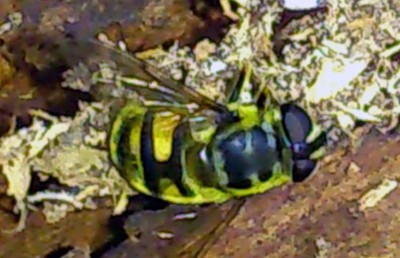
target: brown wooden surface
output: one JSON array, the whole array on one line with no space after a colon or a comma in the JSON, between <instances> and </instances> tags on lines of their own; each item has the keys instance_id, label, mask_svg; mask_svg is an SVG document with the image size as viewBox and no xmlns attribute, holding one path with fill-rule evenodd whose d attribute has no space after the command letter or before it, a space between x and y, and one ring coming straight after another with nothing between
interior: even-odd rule
<instances>
[{"instance_id":1,"label":"brown wooden surface","mask_svg":"<svg viewBox=\"0 0 400 258\"><path fill-rule=\"evenodd\" d=\"M0 53L0 135L10 129L14 116L17 120L17 126L28 126L32 120L27 111L32 108L42 109L53 114L72 116L77 109L78 100L89 100L88 95L77 91L61 88L60 83L62 79L61 74L66 68L55 66L56 57L48 45L62 42L68 36L83 40L93 38L98 32L106 32L112 40L125 39L130 49L135 50L150 48L179 39L182 44L192 44L202 37L208 36L217 41L223 36L222 31L229 21L222 14L217 5L209 5L202 1L189 2L184 0L87 1L87 7L82 9L82 1L69 1L3 0L0 6L0 22L6 22L8 16L14 12L21 12L23 16L23 24L0 36L3 46ZM29 215L26 230L20 233L11 235L0 230L0 257L43 257L56 249L70 246L93 251L111 239L111 233L107 227L111 211L106 209L100 209L95 211L84 211L71 214L59 223L52 225L46 224L40 210ZM15 228L18 217L10 213L14 202L5 196L6 184L4 178L0 176L0 229L11 230ZM32 97L28 99L21 97L29 93ZM72 19L74 24L68 23Z\"/></svg>"},{"instance_id":2,"label":"brown wooden surface","mask_svg":"<svg viewBox=\"0 0 400 258\"><path fill-rule=\"evenodd\" d=\"M227 228L220 231L219 239L208 238L211 242L201 245L201 257L316 257L400 257L399 228L400 208L398 204L399 192L398 188L375 207L365 211L360 211L358 201L362 195L379 184L386 178L399 180L400 175L399 140L394 137L385 137L372 133L356 154L341 150L336 150L330 161L323 165L317 174L304 184L286 186L262 195L249 198ZM183 43L190 44L206 35L218 40L228 21L216 7L205 8L200 3L196 10L186 1L134 1L137 13L148 13L141 18L126 17L126 12L121 12L133 1L116 1L112 15L103 19L82 20L74 26L65 27L65 31L57 31L57 20L40 20L41 14L46 13L51 17L66 19L71 15L80 17L78 1L3 0L0 6L0 16L4 21L10 11L23 10L27 25L1 36L6 44L12 42L14 63L18 69L16 76L3 82L0 78L2 92L13 92L10 97L0 99L0 131L8 130L12 115L16 115L22 124L29 124L30 118L26 109L34 107L57 113L65 112L71 116L76 108L77 99L84 98L78 93L59 88L60 77L55 76L50 80L37 80L31 70L44 68L51 60L51 56L36 54L35 49L41 42L35 42L34 32L53 35L62 39L67 31L79 37L91 37L97 32L105 30L114 38L125 37L131 50L143 49L180 38ZM40 212L32 212L28 218L26 231L13 235L0 231L0 257L43 257L57 248L70 246L94 251L111 238L107 225L111 210L101 209L96 211L86 211L73 213L56 225L46 224ZM2 231L15 228L15 216L3 211L11 209L12 203L8 198L1 198L0 223ZM188 231L175 225L170 229L174 229L181 239L192 238L196 233L208 235L207 231L199 225L199 231ZM141 238L139 242L145 257L149 250L154 251L158 244L154 238ZM137 244L126 241L112 252L129 255L128 248L136 248ZM35 88L33 100L22 100L17 96L25 94ZM176 241L174 248L162 251L179 253L180 247L185 241ZM347 168L352 161L361 167L361 171L352 171ZM158 12L153 12L155 2L167 4ZM0 193L5 193L5 181L0 179ZM97 15L95 6L84 15ZM316 246L322 240L328 243L328 247ZM220 223L218 217L213 217L215 224ZM71 110L65 111L64 106L69 106ZM28 33L32 41L26 41ZM121 21L118 25L112 25L116 21Z\"/></svg>"},{"instance_id":3,"label":"brown wooden surface","mask_svg":"<svg viewBox=\"0 0 400 258\"><path fill-rule=\"evenodd\" d=\"M376 187L385 179L400 180L400 139L386 138L376 135L370 135L356 154L345 153L339 150L334 154L331 161L323 165L316 175L306 183L299 185L292 185L249 199L241 211L221 238L214 244L205 257L315 257L319 252L316 243L317 239L322 238L331 245L325 257L400 257L399 230L400 206L398 201L400 194L398 187L374 207L364 211L360 210L359 200L363 194ZM360 166L361 171L351 171L348 166L353 161Z\"/></svg>"},{"instance_id":4,"label":"brown wooden surface","mask_svg":"<svg viewBox=\"0 0 400 258\"><path fill-rule=\"evenodd\" d=\"M273 257L398 257L400 253L399 230L400 207L397 201L400 193L398 187L374 207L364 210L360 209L360 199L364 194L378 186L384 179L399 180L400 176L400 138L384 137L376 133L371 133L356 154L342 150L336 150L333 154L311 179L304 184L288 185L271 191L267 193L249 198L225 228L214 238L210 235L205 237L210 242L193 248L198 256L181 256L185 257L205 257L209 258L220 257L252 257L256 258ZM181 257L173 254L178 253L184 236L191 238L193 233L182 236L183 229L170 226L170 230L180 235L173 249L160 249L158 240L147 241L145 237L137 243L125 243L112 252L106 258L127 257L134 250L141 253L143 258L146 249L156 257ZM361 167L359 171L348 168L354 162ZM200 227L194 234L200 235L205 234L204 230ZM142 223L146 223L143 217ZM150 231L156 229L156 225ZM164 227L170 224L165 223Z\"/></svg>"}]
</instances>

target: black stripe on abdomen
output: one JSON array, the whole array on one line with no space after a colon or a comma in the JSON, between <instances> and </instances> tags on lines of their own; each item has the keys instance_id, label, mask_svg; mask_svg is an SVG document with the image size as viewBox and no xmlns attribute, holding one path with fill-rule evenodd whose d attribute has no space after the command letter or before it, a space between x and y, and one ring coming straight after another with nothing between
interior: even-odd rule
<instances>
[{"instance_id":1,"label":"black stripe on abdomen","mask_svg":"<svg viewBox=\"0 0 400 258\"><path fill-rule=\"evenodd\" d=\"M153 193L158 194L160 190L160 181L164 175L163 170L164 170L162 162L157 161L154 156L154 147L153 130L154 114L151 112L147 112L144 117L144 118L141 130L140 143L140 149L141 159L143 170L144 181L147 188Z\"/></svg>"},{"instance_id":2,"label":"black stripe on abdomen","mask_svg":"<svg viewBox=\"0 0 400 258\"><path fill-rule=\"evenodd\" d=\"M138 169L137 158L131 150L130 142L131 132L133 128L136 124L138 117L131 117L133 118L126 119L121 125L119 129L117 143L117 164L119 168L126 177L126 171L134 171Z\"/></svg>"},{"instance_id":3,"label":"black stripe on abdomen","mask_svg":"<svg viewBox=\"0 0 400 258\"><path fill-rule=\"evenodd\" d=\"M178 125L173 134L173 144L170 158L164 162L157 161L154 154L155 149L154 148L153 127L154 123L154 113L148 112L144 118L141 134L141 146L140 150L145 183L147 188L152 192L156 194L160 194L160 182L162 178L169 178L174 182L182 195L189 196L191 192L189 188L185 186L182 180L183 178L183 170L181 160L181 154L185 131L185 126L182 124Z\"/></svg>"}]
</instances>

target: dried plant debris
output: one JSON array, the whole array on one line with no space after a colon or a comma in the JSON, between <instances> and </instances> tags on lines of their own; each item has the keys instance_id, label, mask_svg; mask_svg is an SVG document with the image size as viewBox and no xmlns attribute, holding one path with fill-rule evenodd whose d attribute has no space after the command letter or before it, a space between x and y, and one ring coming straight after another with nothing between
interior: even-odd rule
<instances>
[{"instance_id":1,"label":"dried plant debris","mask_svg":"<svg viewBox=\"0 0 400 258\"><path fill-rule=\"evenodd\" d=\"M273 52L274 22L278 20L285 9L276 1L232 1L222 0L221 4L231 12L230 3L235 2L238 7L234 15L238 16L238 22L232 26L219 46L213 46L207 41L200 42L194 51L188 48L180 48L174 46L167 50L159 48L137 55L152 62L176 79L181 79L183 71L189 75L184 78L187 84L216 98L224 98L218 95L232 72L242 63L250 63L254 67L256 80L277 102L295 101L300 102L324 127L329 132L328 137L331 143L344 139L354 140L360 136L354 132L358 121L374 124L382 132L388 132L398 124L398 117L400 112L398 83L399 73L398 64L391 59L398 51L399 17L400 4L389 4L384 1L378 3L366 1L322 1L321 6L327 6L326 11L304 16L300 19L293 20L284 28L282 38L285 42L280 53ZM205 51L206 58L202 58L201 51ZM255 20L254 12L259 12Z\"/></svg>"},{"instance_id":2,"label":"dried plant debris","mask_svg":"<svg viewBox=\"0 0 400 258\"><path fill-rule=\"evenodd\" d=\"M96 129L103 123L109 123L106 113L107 107L97 103L82 104L80 112L73 118L55 118L39 111L31 112L35 117L31 127L18 130L14 135L1 138L0 143L1 148L0 155L2 171L8 182L8 190L7 194L15 198L17 207L22 216L17 230L23 229L27 209L29 205L39 202L44 202L45 206L44 213L49 222L54 222L63 217L68 210L81 209L85 208L94 209L96 205L92 198L109 196L114 198L116 205L122 192L130 193L129 189L109 162L107 149L104 147L106 143L106 133ZM55 178L63 185L67 186L69 190L55 191L46 190L28 196L28 191L31 181L31 174L34 170L44 180L49 177Z\"/></svg>"},{"instance_id":3,"label":"dried plant debris","mask_svg":"<svg viewBox=\"0 0 400 258\"><path fill-rule=\"evenodd\" d=\"M325 11L311 14L292 21L280 32L283 45L279 54L274 48L274 26L284 12L284 7L277 0L220 0L225 12L238 21L230 27L225 37L218 45L206 39L198 43L194 49L173 44L169 49L158 48L139 53L138 57L156 65L159 69L174 78L217 100L225 100L220 93L238 69L246 63L253 67L255 83L278 103L297 101L327 130L330 144L341 142L347 143L347 139L362 138L363 131L356 131L356 122L361 121L374 125L384 133L397 126L400 112L398 81L400 77L399 63L394 58L399 51L400 19L400 3L383 1L352 1L336 0L324 1ZM95 74L83 65L76 66L66 73L63 86L92 93L96 91L93 87L98 80L112 85L105 94L100 93L96 103L82 104L80 112L73 118L56 118L41 114L35 118L32 125L0 140L0 160L3 174L7 177L9 184L8 194L17 200L17 206L22 215L26 215L27 205L44 201L46 217L52 222L56 221L69 210L96 207L92 197L109 196L114 197L117 213L123 211L126 200L117 200L121 194L132 194L108 159L106 136L116 108L114 99L135 97L132 91L115 86L117 67L102 63ZM53 177L70 189L57 192L45 191L27 196L33 170L43 178ZM231 6L233 1L237 8L233 12ZM18 229L24 227L22 219Z\"/></svg>"},{"instance_id":4,"label":"dried plant debris","mask_svg":"<svg viewBox=\"0 0 400 258\"><path fill-rule=\"evenodd\" d=\"M332 244L328 242L322 237L318 237L315 241L316 246L318 250L317 255L316 253L315 258L325 258L330 257L330 252L333 248Z\"/></svg>"},{"instance_id":5,"label":"dried plant debris","mask_svg":"<svg viewBox=\"0 0 400 258\"><path fill-rule=\"evenodd\" d=\"M302 1L292 0L279 0L281 4L285 9L289 10L298 11L307 10L325 7L327 1L325 0L306 0Z\"/></svg>"},{"instance_id":6,"label":"dried plant debris","mask_svg":"<svg viewBox=\"0 0 400 258\"><path fill-rule=\"evenodd\" d=\"M0 24L0 36L4 34L21 25L23 21L23 17L22 13L18 12L13 12L8 15L7 19L4 23Z\"/></svg>"},{"instance_id":7,"label":"dried plant debris","mask_svg":"<svg viewBox=\"0 0 400 258\"><path fill-rule=\"evenodd\" d=\"M12 65L6 58L4 55L0 54L0 85L1 89L3 85L12 79L16 72L16 69Z\"/></svg>"},{"instance_id":8,"label":"dried plant debris","mask_svg":"<svg viewBox=\"0 0 400 258\"><path fill-rule=\"evenodd\" d=\"M389 194L393 191L395 190L399 183L395 180L384 179L382 183L376 188L369 191L364 195L362 197L359 201L360 205L360 210L363 211L367 210L368 208L372 208L374 207Z\"/></svg>"}]
</instances>

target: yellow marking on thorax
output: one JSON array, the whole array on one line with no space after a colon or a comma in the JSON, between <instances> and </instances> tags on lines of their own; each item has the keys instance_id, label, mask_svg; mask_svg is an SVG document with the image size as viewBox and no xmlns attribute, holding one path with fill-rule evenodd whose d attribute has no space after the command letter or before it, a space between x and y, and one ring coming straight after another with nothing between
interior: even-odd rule
<instances>
[{"instance_id":1,"label":"yellow marking on thorax","mask_svg":"<svg viewBox=\"0 0 400 258\"><path fill-rule=\"evenodd\" d=\"M238 108L238 110L239 116L241 120L241 124L245 129L249 129L255 126L260 124L259 110L258 109L256 105L240 105Z\"/></svg>"},{"instance_id":2,"label":"yellow marking on thorax","mask_svg":"<svg viewBox=\"0 0 400 258\"><path fill-rule=\"evenodd\" d=\"M167 161L172 154L173 134L180 121L180 116L170 112L164 112L160 113L157 113L154 118L153 123L153 134L154 156L156 160L160 162Z\"/></svg>"},{"instance_id":3,"label":"yellow marking on thorax","mask_svg":"<svg viewBox=\"0 0 400 258\"><path fill-rule=\"evenodd\" d=\"M210 119L204 118L206 119L190 119L189 122L190 129L192 138L197 142L201 143L206 144L210 142L216 130L216 126L214 122Z\"/></svg>"},{"instance_id":4,"label":"yellow marking on thorax","mask_svg":"<svg viewBox=\"0 0 400 258\"><path fill-rule=\"evenodd\" d=\"M210 126L209 128L202 130L196 131L192 131L192 136L195 141L206 144L206 143L210 142L212 138L215 133L216 129L214 127Z\"/></svg>"}]
</instances>

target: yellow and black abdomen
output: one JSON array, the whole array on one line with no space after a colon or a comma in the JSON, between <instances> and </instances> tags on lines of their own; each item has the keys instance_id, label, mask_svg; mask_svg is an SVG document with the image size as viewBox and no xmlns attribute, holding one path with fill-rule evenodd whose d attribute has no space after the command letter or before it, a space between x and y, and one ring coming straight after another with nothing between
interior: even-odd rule
<instances>
[{"instance_id":1,"label":"yellow and black abdomen","mask_svg":"<svg viewBox=\"0 0 400 258\"><path fill-rule=\"evenodd\" d=\"M206 145L193 141L187 122L182 122L179 115L168 112L152 112L142 105L128 105L121 110L113 124L110 140L110 151L112 160L119 170L121 174L134 189L142 193L160 198L173 203L194 204L225 201L230 198L231 194L221 190L213 179L217 177L213 170L202 162L200 153Z\"/></svg>"}]
</instances>

